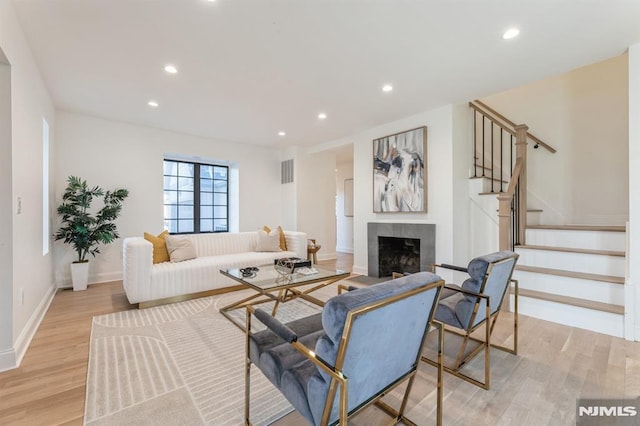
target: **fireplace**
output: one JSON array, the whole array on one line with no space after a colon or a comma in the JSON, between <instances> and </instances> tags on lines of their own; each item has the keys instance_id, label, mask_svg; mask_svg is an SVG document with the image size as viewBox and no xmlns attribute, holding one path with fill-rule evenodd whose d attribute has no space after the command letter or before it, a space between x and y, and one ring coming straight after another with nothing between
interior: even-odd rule
<instances>
[{"instance_id":1,"label":"fireplace","mask_svg":"<svg viewBox=\"0 0 640 426\"><path fill-rule=\"evenodd\" d=\"M379 277L391 276L393 272L402 273L414 273L420 271L420 240L413 238L402 238L378 236L379 266Z\"/></svg>"},{"instance_id":2,"label":"fireplace","mask_svg":"<svg viewBox=\"0 0 640 426\"><path fill-rule=\"evenodd\" d=\"M428 271L435 260L435 224L382 223L368 223L368 276L373 277L380 277L391 276L391 272L410 273L421 271ZM396 253L391 255L391 259L385 259L389 253Z\"/></svg>"}]
</instances>

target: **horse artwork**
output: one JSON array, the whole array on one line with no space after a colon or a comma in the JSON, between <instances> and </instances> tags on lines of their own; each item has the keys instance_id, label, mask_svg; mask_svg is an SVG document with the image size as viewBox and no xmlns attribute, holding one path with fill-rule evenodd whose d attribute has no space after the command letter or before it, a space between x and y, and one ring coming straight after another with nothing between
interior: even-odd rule
<instances>
[{"instance_id":1,"label":"horse artwork","mask_svg":"<svg viewBox=\"0 0 640 426\"><path fill-rule=\"evenodd\" d=\"M427 212L427 198L426 187L427 183L426 166L427 140L427 127L423 126L418 128L387 136L373 140L373 187L374 212Z\"/></svg>"}]
</instances>

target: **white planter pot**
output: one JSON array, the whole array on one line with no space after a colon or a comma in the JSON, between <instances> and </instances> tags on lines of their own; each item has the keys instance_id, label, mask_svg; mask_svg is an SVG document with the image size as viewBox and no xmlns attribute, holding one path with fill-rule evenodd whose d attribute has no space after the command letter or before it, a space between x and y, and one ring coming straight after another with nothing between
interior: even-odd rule
<instances>
[{"instance_id":1,"label":"white planter pot","mask_svg":"<svg viewBox=\"0 0 640 426\"><path fill-rule=\"evenodd\" d=\"M89 262L75 263L71 263L71 273L73 286L73 290L76 291L86 290L87 286L89 269Z\"/></svg>"}]
</instances>

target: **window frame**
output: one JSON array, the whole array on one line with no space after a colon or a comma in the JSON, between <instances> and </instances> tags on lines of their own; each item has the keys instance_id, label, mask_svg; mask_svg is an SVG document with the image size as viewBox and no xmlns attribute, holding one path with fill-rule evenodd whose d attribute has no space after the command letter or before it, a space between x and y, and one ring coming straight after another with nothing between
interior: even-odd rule
<instances>
[{"instance_id":1,"label":"window frame","mask_svg":"<svg viewBox=\"0 0 640 426\"><path fill-rule=\"evenodd\" d=\"M201 162L168 158L163 158L163 220L166 229L171 229L167 222L172 221L176 221L176 231L171 232L172 235L183 235L202 233L222 233L229 232L230 221L229 214L230 188L230 183L229 179L230 167L227 165L216 163L205 163ZM193 204L181 204L179 195L180 191L178 183L181 177L178 171L181 164L193 165ZM211 177L204 178L210 180L212 184L211 191L204 191L212 195L211 205L202 206L201 202L202 188L201 181L202 175L201 168L204 167L212 167L212 172ZM193 209L191 220L193 225L193 231L182 232L178 232L180 216L179 213L180 207L191 206ZM211 211L212 231L201 231L201 224L202 216L201 211L202 207L211 207ZM177 167L176 174L166 174L166 162L176 163ZM176 218L166 218L166 207L175 207L178 214ZM165 182L167 177L176 178L176 189L168 189ZM215 179L215 168L221 168L226 170L225 179ZM215 181L221 181L225 182L226 192L215 191ZM215 204L215 194L224 194L226 205ZM167 203L167 191L171 191L176 193L176 203ZM215 208L225 207L224 208L226 218L215 217ZM224 219L226 226L224 230L216 230L215 221Z\"/></svg>"}]
</instances>

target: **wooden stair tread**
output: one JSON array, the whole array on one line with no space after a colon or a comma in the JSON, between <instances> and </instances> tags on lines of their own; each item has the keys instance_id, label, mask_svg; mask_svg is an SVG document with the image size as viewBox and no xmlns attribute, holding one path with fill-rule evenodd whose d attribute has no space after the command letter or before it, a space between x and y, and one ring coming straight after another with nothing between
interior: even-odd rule
<instances>
[{"instance_id":1,"label":"wooden stair tread","mask_svg":"<svg viewBox=\"0 0 640 426\"><path fill-rule=\"evenodd\" d=\"M624 314L624 306L610 304L594 301L547 293L525 289L519 289L519 296L528 297L579 307L590 309L622 315Z\"/></svg>"},{"instance_id":2,"label":"wooden stair tread","mask_svg":"<svg viewBox=\"0 0 640 426\"><path fill-rule=\"evenodd\" d=\"M574 278L598 281L624 285L625 279L624 277L605 275L571 271L548 268L537 267L521 265L517 265L516 270L528 272L552 275Z\"/></svg>"},{"instance_id":3,"label":"wooden stair tread","mask_svg":"<svg viewBox=\"0 0 640 426\"><path fill-rule=\"evenodd\" d=\"M499 192L495 191L493 192L482 192L478 194L481 195L496 195L503 194L507 193L505 191Z\"/></svg>"},{"instance_id":4,"label":"wooden stair tread","mask_svg":"<svg viewBox=\"0 0 640 426\"><path fill-rule=\"evenodd\" d=\"M598 231L621 232L626 232L625 226L609 226L587 225L527 225L527 229L536 229L559 230L566 230L589 231Z\"/></svg>"},{"instance_id":5,"label":"wooden stair tread","mask_svg":"<svg viewBox=\"0 0 640 426\"><path fill-rule=\"evenodd\" d=\"M517 245L516 248L551 251L564 252L572 253L589 254L601 255L621 257L625 257L625 252L621 251L602 250L588 249L573 248L565 247L543 246L535 245Z\"/></svg>"}]
</instances>

